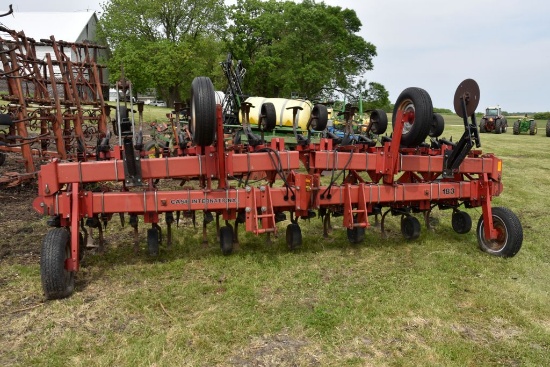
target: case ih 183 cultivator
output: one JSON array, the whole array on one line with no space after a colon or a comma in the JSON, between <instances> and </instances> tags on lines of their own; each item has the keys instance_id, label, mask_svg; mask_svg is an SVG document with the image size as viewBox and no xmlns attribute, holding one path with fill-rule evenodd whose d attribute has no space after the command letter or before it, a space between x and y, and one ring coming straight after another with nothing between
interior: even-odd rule
<instances>
[{"instance_id":1,"label":"case ih 183 cultivator","mask_svg":"<svg viewBox=\"0 0 550 367\"><path fill-rule=\"evenodd\" d=\"M288 151L281 137L257 145L241 144L225 138L221 106L216 104L214 88L209 78L199 77L193 81L189 130L179 131L177 144L170 156L148 158L135 146L133 127L118 126L124 142L107 149L101 149L96 161L66 162L56 159L43 166L39 174L39 195L34 202L34 209L51 218L49 224L54 227L44 237L41 253L41 273L43 289L47 298L62 298L70 295L74 288L74 275L79 269L88 226L100 229L99 240L103 242L102 227L115 213L128 214L137 239L138 215L152 227L147 231L148 250L153 254L158 254L161 236L160 219L167 224L167 247L171 241L171 226L182 212L189 216L199 211L204 213L204 236L208 219L222 218L226 224L220 228L217 219L218 237L223 254L230 254L237 240L238 225L243 223L247 231L267 235L278 232L277 223L289 217L291 223L286 226L286 241L291 250L301 245L302 237L298 218L311 218L317 212L323 218L324 236L328 233L331 217L340 217L350 242L363 242L370 216L381 215L381 229L384 234L384 219L388 213L401 216L401 231L406 239L419 237L421 225L413 213L423 213L427 225L431 209L452 209L452 228L459 233L468 233L473 223L468 213L458 208L482 207L482 214L477 225L477 239L481 249L495 256L512 257L519 251L523 240L522 225L514 213L504 207L491 207L491 199L502 192L502 161L492 154L482 154L474 113L479 100L479 88L475 81L468 79L459 84L454 101L455 111L463 118L465 131L457 143L434 137L424 143L435 122L430 95L421 88L407 88L398 97L393 118L393 134L378 143L367 140L344 139L346 146L323 137L318 143L305 142ZM179 189L163 188L162 180L177 179L186 183ZM324 130L323 123L313 114L308 125ZM259 174L265 179L253 186L250 182ZM321 174L329 172L330 181L322 184Z\"/></svg>"}]
</instances>

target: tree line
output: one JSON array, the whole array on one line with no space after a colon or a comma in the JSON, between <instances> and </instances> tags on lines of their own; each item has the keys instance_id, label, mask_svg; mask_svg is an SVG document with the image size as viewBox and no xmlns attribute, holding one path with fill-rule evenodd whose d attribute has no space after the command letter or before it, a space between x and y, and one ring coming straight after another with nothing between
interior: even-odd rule
<instances>
[{"instance_id":1,"label":"tree line","mask_svg":"<svg viewBox=\"0 0 550 367\"><path fill-rule=\"evenodd\" d=\"M230 52L246 69L244 88L246 94L267 97L289 97L294 92L315 100L329 100L342 97L349 101L363 100L365 109L381 108L390 111L389 93L382 84L367 79L367 72L373 69L373 59L376 55L376 46L357 35L363 25L354 10L310 0L300 2L269 0L237 0L235 4L228 6L221 0L111 0L102 5L103 13L99 21L99 35L110 47L111 55L108 61L111 81L119 80L123 64L125 77L132 81L135 93L155 88L159 97L171 102L187 100L190 96L189 86L195 76L209 76L218 90L225 90L227 83L220 64Z\"/></svg>"}]
</instances>

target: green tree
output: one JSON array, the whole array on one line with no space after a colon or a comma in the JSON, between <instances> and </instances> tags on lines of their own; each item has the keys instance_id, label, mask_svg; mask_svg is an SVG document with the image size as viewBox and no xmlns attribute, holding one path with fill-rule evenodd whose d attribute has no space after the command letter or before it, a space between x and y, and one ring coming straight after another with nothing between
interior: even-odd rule
<instances>
[{"instance_id":1,"label":"green tree","mask_svg":"<svg viewBox=\"0 0 550 367\"><path fill-rule=\"evenodd\" d=\"M192 79L199 75L209 75L214 79L222 77L218 62L223 55L220 36L226 24L224 0L112 0L102 4L103 14L99 23L99 31L109 44L113 55L108 63L112 83L119 79L122 65L126 77L132 81L135 93L152 87L156 88L157 94L171 103L188 95Z\"/></svg>"},{"instance_id":2,"label":"green tree","mask_svg":"<svg viewBox=\"0 0 550 367\"><path fill-rule=\"evenodd\" d=\"M383 85L379 83L375 82L371 82L367 85L370 86L362 93L363 105L363 110L368 110L381 109L387 112L391 112L392 108L391 103L389 99L389 93Z\"/></svg>"},{"instance_id":3,"label":"green tree","mask_svg":"<svg viewBox=\"0 0 550 367\"><path fill-rule=\"evenodd\" d=\"M239 0L231 9L230 17L231 23L227 39L228 47L236 59L241 59L247 70L245 88L248 93L270 97L286 97L295 92L312 97L331 97L334 93L353 89L358 90L358 80L367 71L373 69L372 59L376 54L376 47L357 35L362 25L354 10L344 9L309 0L298 3L290 1L281 2L274 0L263 1L257 0Z\"/></svg>"}]
</instances>

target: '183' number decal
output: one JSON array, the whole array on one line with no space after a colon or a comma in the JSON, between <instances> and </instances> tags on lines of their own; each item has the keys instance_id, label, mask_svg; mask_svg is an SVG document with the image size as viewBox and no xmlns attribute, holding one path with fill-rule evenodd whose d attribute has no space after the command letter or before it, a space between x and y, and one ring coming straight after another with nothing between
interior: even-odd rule
<instances>
[{"instance_id":1,"label":"'183' number decal","mask_svg":"<svg viewBox=\"0 0 550 367\"><path fill-rule=\"evenodd\" d=\"M453 188L443 188L442 191L443 194L447 195L451 195L455 193L455 189Z\"/></svg>"}]
</instances>

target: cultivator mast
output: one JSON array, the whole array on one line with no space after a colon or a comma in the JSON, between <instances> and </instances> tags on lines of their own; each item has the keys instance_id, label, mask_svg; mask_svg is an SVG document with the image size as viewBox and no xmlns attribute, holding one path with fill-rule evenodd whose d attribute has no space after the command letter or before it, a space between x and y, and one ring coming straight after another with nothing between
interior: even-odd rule
<instances>
[{"instance_id":1,"label":"cultivator mast","mask_svg":"<svg viewBox=\"0 0 550 367\"><path fill-rule=\"evenodd\" d=\"M372 217L377 221L381 215L381 230L384 235L384 223L388 214L401 217L401 232L407 240L420 236L421 224L414 214L422 213L427 226L433 208L452 210L452 228L459 233L468 233L473 223L467 212L458 208L481 207L483 212L477 226L477 239L481 249L496 256L513 257L521 247L523 236L520 221L506 208L491 208L491 200L502 192L502 160L491 154L482 154L480 147L474 115L479 98L479 90L474 80L466 80L459 86L455 99L458 114L465 119L465 133L457 144L437 137L443 130L442 120L434 116L430 96L421 88L408 88L401 93L395 105L392 137L383 139L381 145L369 140L321 138L316 144L307 140L292 150L286 150L284 138L275 138L252 145L224 139L222 105L216 105L213 85L207 77L199 77L192 82L191 125L168 157L129 160L127 153L134 148L126 144L115 146L103 160L66 162L57 159L43 166L39 175L39 195L34 202L34 209L51 218L52 229L44 238L41 261L43 285L47 298L58 298L70 295L88 232L85 227L102 228L116 214L129 215L136 246L139 250L138 217L150 225L147 234L147 246L151 255L159 254L162 237L160 223L163 215L167 226L166 245L171 243L171 226L182 214L194 218L198 211L203 217L203 242L207 243L206 226L215 218L219 242L223 253L230 254L238 243L238 227L243 224L246 231L259 235L277 233L281 222L286 221L286 243L292 250L301 245L302 235L298 220L320 216L323 220L323 235L328 236L332 218L340 218L351 243L363 242ZM130 164L139 166L142 185L127 185ZM181 180L181 189L166 188L162 182L168 179ZM318 121L309 121L308 126L324 128ZM376 112L376 125L385 120ZM65 256L64 265L55 260L60 256ZM429 134L432 143L424 143ZM220 219L225 221L225 226L219 226ZM104 246L101 233L99 246Z\"/></svg>"},{"instance_id":2,"label":"cultivator mast","mask_svg":"<svg viewBox=\"0 0 550 367\"><path fill-rule=\"evenodd\" d=\"M242 85L246 71L242 64L241 59L234 65L231 53L229 53L225 62L220 63L228 82L228 84L222 104L224 123L227 125L239 125L238 115L241 108L241 103L244 102Z\"/></svg>"},{"instance_id":3,"label":"cultivator mast","mask_svg":"<svg viewBox=\"0 0 550 367\"><path fill-rule=\"evenodd\" d=\"M71 43L55 40L54 36L39 41L26 37L23 31L19 32L0 26L0 60L3 71L0 75L0 83L3 79L7 86L7 93L1 98L9 103L0 107L0 165L5 162L5 152L13 152L22 154L26 173L11 172L0 176L0 185L14 186L25 180L35 178L38 165L56 156L63 160L84 161L95 155L95 141L105 135L108 116L108 107L104 102L102 89L107 85L102 83L104 66L97 64L98 52L106 47L85 43ZM46 53L44 58L37 57L37 47L50 47L53 53Z\"/></svg>"}]
</instances>

